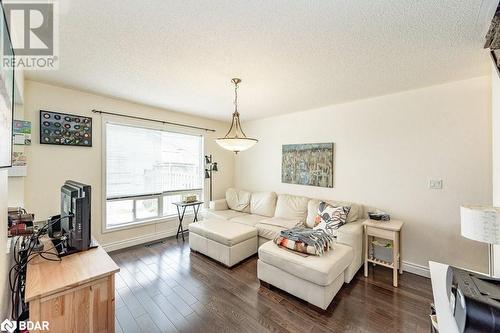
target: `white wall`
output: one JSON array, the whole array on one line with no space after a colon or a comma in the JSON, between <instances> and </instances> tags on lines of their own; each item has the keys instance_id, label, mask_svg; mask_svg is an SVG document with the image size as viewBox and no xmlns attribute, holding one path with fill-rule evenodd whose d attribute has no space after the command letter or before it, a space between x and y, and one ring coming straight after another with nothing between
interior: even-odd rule
<instances>
[{"instance_id":1,"label":"white wall","mask_svg":"<svg viewBox=\"0 0 500 333\"><path fill-rule=\"evenodd\" d=\"M472 79L312 110L247 122L243 126L247 134L261 141L253 148L236 156L235 186L251 190L269 190L313 197L354 201L386 210L395 218L405 221L402 239L402 255L405 262L427 267L429 259L482 271L487 270L487 250L484 244L465 239L460 236L459 208L462 203L491 204L492 198L490 83L489 76ZM283 144L335 142L335 172L333 189L287 184L281 183L281 149ZM431 178L444 180L444 190L428 190L428 182Z\"/></svg>"},{"instance_id":2,"label":"white wall","mask_svg":"<svg viewBox=\"0 0 500 333\"><path fill-rule=\"evenodd\" d=\"M7 314L8 310L10 307L10 290L8 286L8 274L10 262L10 255L6 254L7 245L7 203L8 201L7 196L8 192L7 169L0 169L0 225L2 229L0 233L0 317L2 321L6 318L10 318L10 314Z\"/></svg>"},{"instance_id":3,"label":"white wall","mask_svg":"<svg viewBox=\"0 0 500 333\"><path fill-rule=\"evenodd\" d=\"M493 157L493 205L500 208L500 78L496 68L492 64L491 86L492 108L493 147L492 145ZM495 270L494 275L498 277L500 274L500 246L496 245L495 248Z\"/></svg>"},{"instance_id":4,"label":"white wall","mask_svg":"<svg viewBox=\"0 0 500 333\"><path fill-rule=\"evenodd\" d=\"M496 67L495 69L492 64L491 88L492 94L492 116L493 138L493 144L492 148L493 152L493 204L500 207L500 77L498 73Z\"/></svg>"},{"instance_id":5,"label":"white wall","mask_svg":"<svg viewBox=\"0 0 500 333\"><path fill-rule=\"evenodd\" d=\"M214 155L214 160L219 162L219 170L214 177L214 198L223 197L226 188L233 184L234 157L232 153L219 148L213 139L223 134L229 125L226 123L190 116L75 90L27 80L25 84L25 103L24 107L25 119L32 121L32 146L25 146L28 162L28 175L25 179L25 205L28 211L35 213L37 221L59 213L60 207L60 187L68 178L92 185L92 233L101 244L113 249L128 245L138 238L151 240L159 236L164 237L175 234L177 222L173 221L158 223L131 229L106 233L101 233L101 120L101 116L90 112L95 109L152 118L216 129L216 133L205 133L205 153ZM39 110L47 110L93 117L93 148L75 147L39 144ZM207 185L205 193L208 194L208 181Z\"/></svg>"}]
</instances>

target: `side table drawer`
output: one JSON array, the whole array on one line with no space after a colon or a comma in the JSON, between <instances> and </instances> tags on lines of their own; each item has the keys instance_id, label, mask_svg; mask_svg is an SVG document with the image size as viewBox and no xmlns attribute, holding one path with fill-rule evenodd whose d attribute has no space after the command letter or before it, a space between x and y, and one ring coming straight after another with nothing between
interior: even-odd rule
<instances>
[{"instance_id":1,"label":"side table drawer","mask_svg":"<svg viewBox=\"0 0 500 333\"><path fill-rule=\"evenodd\" d=\"M385 230L378 228L367 226L367 235L372 236L378 237L390 240L394 240L395 236L395 231Z\"/></svg>"}]
</instances>

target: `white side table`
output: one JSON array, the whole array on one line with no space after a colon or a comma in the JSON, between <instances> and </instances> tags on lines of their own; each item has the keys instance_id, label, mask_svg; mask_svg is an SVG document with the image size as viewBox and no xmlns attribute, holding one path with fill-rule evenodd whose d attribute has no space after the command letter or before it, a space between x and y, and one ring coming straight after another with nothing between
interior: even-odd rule
<instances>
[{"instance_id":1,"label":"white side table","mask_svg":"<svg viewBox=\"0 0 500 333\"><path fill-rule=\"evenodd\" d=\"M401 275L402 273L400 242L400 234L404 223L398 220L382 221L377 221L368 219L363 222L364 230L365 253L364 270L364 276L368 277L368 263L373 263L393 269L393 286L398 287L398 268ZM373 256L373 251L370 251L373 237L391 240L393 244L393 259L391 263L377 259Z\"/></svg>"}]
</instances>

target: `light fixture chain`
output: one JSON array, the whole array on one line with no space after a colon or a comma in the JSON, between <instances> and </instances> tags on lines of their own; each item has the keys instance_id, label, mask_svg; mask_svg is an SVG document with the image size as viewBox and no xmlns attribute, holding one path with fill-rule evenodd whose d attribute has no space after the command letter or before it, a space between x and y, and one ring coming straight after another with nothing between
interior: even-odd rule
<instances>
[{"instance_id":1,"label":"light fixture chain","mask_svg":"<svg viewBox=\"0 0 500 333\"><path fill-rule=\"evenodd\" d=\"M238 84L236 81L235 83L235 98L234 100L235 112L238 112L238 94L237 90L238 88Z\"/></svg>"}]
</instances>

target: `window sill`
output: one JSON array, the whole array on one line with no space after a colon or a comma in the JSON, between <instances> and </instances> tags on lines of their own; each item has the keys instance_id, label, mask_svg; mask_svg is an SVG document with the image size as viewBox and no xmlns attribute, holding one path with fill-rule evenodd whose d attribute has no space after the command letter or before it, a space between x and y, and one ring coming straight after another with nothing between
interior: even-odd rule
<instances>
[{"instance_id":1,"label":"window sill","mask_svg":"<svg viewBox=\"0 0 500 333\"><path fill-rule=\"evenodd\" d=\"M102 233L105 234L124 230L138 228L150 225L172 222L178 223L178 216L171 216L169 217L163 217L146 220L138 221L112 227L107 227L109 226L104 225L102 229ZM185 227L192 222L193 217L194 219L194 213L188 214L187 212L184 216L183 227Z\"/></svg>"}]
</instances>

